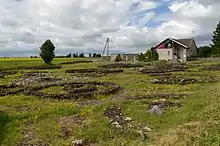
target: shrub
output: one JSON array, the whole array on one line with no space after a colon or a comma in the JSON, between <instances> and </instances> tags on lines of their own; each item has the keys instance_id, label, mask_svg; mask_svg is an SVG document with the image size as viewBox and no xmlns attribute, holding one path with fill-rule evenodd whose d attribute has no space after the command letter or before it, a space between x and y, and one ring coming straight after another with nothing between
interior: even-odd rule
<instances>
[{"instance_id":1,"label":"shrub","mask_svg":"<svg viewBox=\"0 0 220 146\"><path fill-rule=\"evenodd\" d=\"M142 53L139 55L138 56L137 60L140 61L146 61L147 60L146 56L147 55Z\"/></svg>"},{"instance_id":2,"label":"shrub","mask_svg":"<svg viewBox=\"0 0 220 146\"><path fill-rule=\"evenodd\" d=\"M204 58L209 57L211 56L211 51L212 53L211 47L207 46L201 46L203 47L198 48L198 56L201 57L206 57Z\"/></svg>"},{"instance_id":3,"label":"shrub","mask_svg":"<svg viewBox=\"0 0 220 146\"><path fill-rule=\"evenodd\" d=\"M120 54L118 54L115 59L116 62L119 62L123 60Z\"/></svg>"},{"instance_id":4,"label":"shrub","mask_svg":"<svg viewBox=\"0 0 220 146\"><path fill-rule=\"evenodd\" d=\"M96 54L96 58L97 56L98 58L103 56L100 54Z\"/></svg>"},{"instance_id":5,"label":"shrub","mask_svg":"<svg viewBox=\"0 0 220 146\"><path fill-rule=\"evenodd\" d=\"M81 53L79 56L80 58L84 58L84 53Z\"/></svg>"},{"instance_id":6,"label":"shrub","mask_svg":"<svg viewBox=\"0 0 220 146\"><path fill-rule=\"evenodd\" d=\"M52 61L55 56L55 51L54 53L55 47L51 41L50 40L46 40L40 48L41 52L40 54L41 58L45 61L44 62L48 64L52 62Z\"/></svg>"},{"instance_id":7,"label":"shrub","mask_svg":"<svg viewBox=\"0 0 220 146\"><path fill-rule=\"evenodd\" d=\"M159 56L156 50L154 49L149 49L146 54L147 57L147 61L154 61L158 60Z\"/></svg>"}]
</instances>

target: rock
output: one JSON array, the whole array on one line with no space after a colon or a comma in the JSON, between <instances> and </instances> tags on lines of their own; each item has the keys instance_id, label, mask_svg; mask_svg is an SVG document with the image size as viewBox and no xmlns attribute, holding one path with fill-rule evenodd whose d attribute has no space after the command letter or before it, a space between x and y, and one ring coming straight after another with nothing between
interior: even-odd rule
<instances>
[{"instance_id":1,"label":"rock","mask_svg":"<svg viewBox=\"0 0 220 146\"><path fill-rule=\"evenodd\" d=\"M145 69L146 68L139 68L139 72L143 72Z\"/></svg>"},{"instance_id":2,"label":"rock","mask_svg":"<svg viewBox=\"0 0 220 146\"><path fill-rule=\"evenodd\" d=\"M114 127L121 129L123 127L121 125L117 125Z\"/></svg>"},{"instance_id":3,"label":"rock","mask_svg":"<svg viewBox=\"0 0 220 146\"><path fill-rule=\"evenodd\" d=\"M151 114L158 115L162 115L163 114L163 110L161 108L160 109L158 105L154 105L149 111Z\"/></svg>"},{"instance_id":4,"label":"rock","mask_svg":"<svg viewBox=\"0 0 220 146\"><path fill-rule=\"evenodd\" d=\"M152 101L152 103L162 103L166 102L166 99L164 98L165 99L161 99Z\"/></svg>"},{"instance_id":5,"label":"rock","mask_svg":"<svg viewBox=\"0 0 220 146\"><path fill-rule=\"evenodd\" d=\"M131 121L131 118L129 117L125 117L124 120L127 121Z\"/></svg>"},{"instance_id":6,"label":"rock","mask_svg":"<svg viewBox=\"0 0 220 146\"><path fill-rule=\"evenodd\" d=\"M151 132L151 128L150 128L146 126L146 127L143 128L143 131L146 132Z\"/></svg>"},{"instance_id":7,"label":"rock","mask_svg":"<svg viewBox=\"0 0 220 146\"><path fill-rule=\"evenodd\" d=\"M72 146L89 146L89 144L87 144L84 140L80 139L81 140L76 140L72 142Z\"/></svg>"},{"instance_id":8,"label":"rock","mask_svg":"<svg viewBox=\"0 0 220 146\"><path fill-rule=\"evenodd\" d=\"M137 132L140 136L141 137L144 139L148 138L148 132L146 132L139 130L141 131L137 131Z\"/></svg>"}]
</instances>

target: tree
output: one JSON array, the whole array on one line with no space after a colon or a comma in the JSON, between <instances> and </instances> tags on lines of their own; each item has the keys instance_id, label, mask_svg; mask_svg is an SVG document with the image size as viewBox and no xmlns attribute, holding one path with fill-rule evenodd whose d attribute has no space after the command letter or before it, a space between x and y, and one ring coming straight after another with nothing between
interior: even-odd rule
<instances>
[{"instance_id":1,"label":"tree","mask_svg":"<svg viewBox=\"0 0 220 146\"><path fill-rule=\"evenodd\" d=\"M120 54L118 54L115 59L116 62L119 62L123 60Z\"/></svg>"},{"instance_id":2,"label":"tree","mask_svg":"<svg viewBox=\"0 0 220 146\"><path fill-rule=\"evenodd\" d=\"M97 55L95 56L99 58L103 56L100 54L96 54Z\"/></svg>"},{"instance_id":3,"label":"tree","mask_svg":"<svg viewBox=\"0 0 220 146\"><path fill-rule=\"evenodd\" d=\"M49 40L46 40L40 48L41 51L40 56L44 61L44 62L48 64L52 62L52 61L55 56L55 52L53 51L55 51L55 47L53 43Z\"/></svg>"},{"instance_id":4,"label":"tree","mask_svg":"<svg viewBox=\"0 0 220 146\"><path fill-rule=\"evenodd\" d=\"M143 54L142 51L140 55L138 55L137 60L140 61L146 61L146 54Z\"/></svg>"},{"instance_id":5,"label":"tree","mask_svg":"<svg viewBox=\"0 0 220 146\"><path fill-rule=\"evenodd\" d=\"M90 54L89 52L89 58L93 57L92 56L91 52Z\"/></svg>"},{"instance_id":6,"label":"tree","mask_svg":"<svg viewBox=\"0 0 220 146\"><path fill-rule=\"evenodd\" d=\"M78 58L78 53L73 53L73 58Z\"/></svg>"},{"instance_id":7,"label":"tree","mask_svg":"<svg viewBox=\"0 0 220 146\"><path fill-rule=\"evenodd\" d=\"M211 56L212 49L210 48L212 47L206 46L201 46L203 47L199 47L198 50L198 57L205 57L206 58Z\"/></svg>"},{"instance_id":8,"label":"tree","mask_svg":"<svg viewBox=\"0 0 220 146\"><path fill-rule=\"evenodd\" d=\"M215 31L214 32L212 41L213 43L211 46L212 51L212 55L215 56L220 56L220 20Z\"/></svg>"},{"instance_id":9,"label":"tree","mask_svg":"<svg viewBox=\"0 0 220 146\"><path fill-rule=\"evenodd\" d=\"M154 49L149 49L146 54L147 57L147 61L154 61L158 60L159 56L156 50Z\"/></svg>"},{"instance_id":10,"label":"tree","mask_svg":"<svg viewBox=\"0 0 220 146\"><path fill-rule=\"evenodd\" d=\"M95 58L97 54L95 53L94 52L92 57Z\"/></svg>"},{"instance_id":11,"label":"tree","mask_svg":"<svg viewBox=\"0 0 220 146\"><path fill-rule=\"evenodd\" d=\"M81 53L79 56L80 58L84 58L84 53Z\"/></svg>"},{"instance_id":12,"label":"tree","mask_svg":"<svg viewBox=\"0 0 220 146\"><path fill-rule=\"evenodd\" d=\"M71 58L71 53L70 53L66 55L66 58Z\"/></svg>"}]
</instances>

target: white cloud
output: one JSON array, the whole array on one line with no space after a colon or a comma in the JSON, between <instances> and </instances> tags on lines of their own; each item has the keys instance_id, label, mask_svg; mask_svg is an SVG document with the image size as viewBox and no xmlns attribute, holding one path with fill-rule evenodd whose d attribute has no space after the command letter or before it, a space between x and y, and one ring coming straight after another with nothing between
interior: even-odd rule
<instances>
[{"instance_id":1,"label":"white cloud","mask_svg":"<svg viewBox=\"0 0 220 146\"><path fill-rule=\"evenodd\" d=\"M21 52L17 54L27 54L38 53L39 47L45 39L49 38L55 43L58 53L81 52L102 51L107 36L111 38L111 50L117 52L132 52L143 51L159 41L166 37L191 37L194 29L198 38L207 42L208 38L203 36L210 35L220 17L217 12L219 8L220 3L215 0L210 0L208 4L206 0L147 0L61 0L22 0L18 1L14 0L1 0L0 5L0 51L5 56L4 52ZM166 12L159 15L154 9L163 6L168 7L171 12ZM160 24L156 26L152 25L147 25L153 21Z\"/></svg>"}]
</instances>

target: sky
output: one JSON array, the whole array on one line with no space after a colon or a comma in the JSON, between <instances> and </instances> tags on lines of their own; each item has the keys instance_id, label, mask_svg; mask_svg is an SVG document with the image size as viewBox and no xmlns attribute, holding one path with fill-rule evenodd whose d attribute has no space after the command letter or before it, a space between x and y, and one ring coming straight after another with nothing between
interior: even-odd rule
<instances>
[{"instance_id":1,"label":"sky","mask_svg":"<svg viewBox=\"0 0 220 146\"><path fill-rule=\"evenodd\" d=\"M189 38L194 36L198 46L207 45L211 44L211 38L214 30L220 20L220 13L218 13L220 6L220 0L0 0L0 56L27 56L39 54L39 48L46 39L50 39L55 45L57 55L62 55L70 53L102 53L106 39L110 37L110 52L115 53L131 53L144 52L148 49L164 39L168 37L179 38Z\"/></svg>"}]
</instances>

